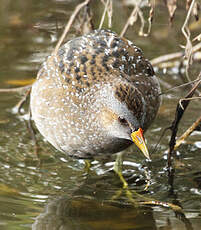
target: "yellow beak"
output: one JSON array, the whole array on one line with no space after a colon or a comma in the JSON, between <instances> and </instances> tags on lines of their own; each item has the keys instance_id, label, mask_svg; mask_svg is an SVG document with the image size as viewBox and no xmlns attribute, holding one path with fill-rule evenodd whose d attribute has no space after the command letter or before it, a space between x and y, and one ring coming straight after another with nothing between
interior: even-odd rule
<instances>
[{"instance_id":1,"label":"yellow beak","mask_svg":"<svg viewBox=\"0 0 201 230\"><path fill-rule=\"evenodd\" d=\"M150 156L144 140L143 134L143 130L140 128L136 131L131 133L131 137L133 141L142 152L145 156L147 158L150 160Z\"/></svg>"}]
</instances>

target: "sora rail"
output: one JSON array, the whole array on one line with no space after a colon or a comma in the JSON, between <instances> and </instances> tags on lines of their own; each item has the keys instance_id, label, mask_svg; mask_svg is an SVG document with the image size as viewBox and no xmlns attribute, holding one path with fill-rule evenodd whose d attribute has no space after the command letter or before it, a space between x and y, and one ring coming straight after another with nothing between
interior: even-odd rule
<instances>
[{"instance_id":1,"label":"sora rail","mask_svg":"<svg viewBox=\"0 0 201 230\"><path fill-rule=\"evenodd\" d=\"M134 142L139 147L146 157L150 158L145 144L142 131L146 131L156 116L160 102L160 89L159 84L152 67L148 60L144 57L142 51L131 42L125 38L121 38L115 33L108 30L95 30L88 34L73 39L62 46L58 51L57 55L49 56L42 66L38 74L37 79L33 85L31 93L31 102L30 102L32 117L40 133L57 149L71 156L82 158L92 158L99 155L105 155L119 152L126 148Z\"/></svg>"}]
</instances>

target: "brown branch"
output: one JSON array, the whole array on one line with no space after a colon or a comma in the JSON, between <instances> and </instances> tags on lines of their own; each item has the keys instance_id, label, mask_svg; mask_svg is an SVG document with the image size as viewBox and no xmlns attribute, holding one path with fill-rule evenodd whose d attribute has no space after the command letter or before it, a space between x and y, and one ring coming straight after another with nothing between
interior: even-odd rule
<instances>
[{"instance_id":1,"label":"brown branch","mask_svg":"<svg viewBox=\"0 0 201 230\"><path fill-rule=\"evenodd\" d=\"M201 99L201 96L198 96L198 97L184 98L180 99L179 102L180 105L182 109L184 109L182 103L182 101L188 101L186 100L190 101L194 100Z\"/></svg>"},{"instance_id":2,"label":"brown branch","mask_svg":"<svg viewBox=\"0 0 201 230\"><path fill-rule=\"evenodd\" d=\"M176 59L181 58L184 56L184 52L182 51L179 52L163 55L153 59L150 61L153 66L155 66L161 63L171 61ZM192 54L196 52L201 49L201 42L199 43L192 48Z\"/></svg>"},{"instance_id":3,"label":"brown branch","mask_svg":"<svg viewBox=\"0 0 201 230\"><path fill-rule=\"evenodd\" d=\"M25 94L17 104L15 107L15 110L18 111L16 112L20 114L21 113L21 109L24 104L27 100L28 96L29 97L31 90L31 88L29 88L26 92Z\"/></svg>"},{"instance_id":4,"label":"brown branch","mask_svg":"<svg viewBox=\"0 0 201 230\"><path fill-rule=\"evenodd\" d=\"M31 85L28 85L21 87L14 88L0 89L0 93L8 93L13 92L14 93L23 91L31 88L32 87L32 83Z\"/></svg>"},{"instance_id":5,"label":"brown branch","mask_svg":"<svg viewBox=\"0 0 201 230\"><path fill-rule=\"evenodd\" d=\"M113 8L113 2L114 1L110 0L107 12L108 16L108 27L111 28L112 26L112 22Z\"/></svg>"},{"instance_id":6,"label":"brown branch","mask_svg":"<svg viewBox=\"0 0 201 230\"><path fill-rule=\"evenodd\" d=\"M101 29L104 21L105 19L106 12L107 12L108 18L108 27L111 28L112 26L112 17L113 11L112 2L111 0L107 0L106 4L103 0L101 0L101 1L105 7L102 15L100 24L99 25L99 29Z\"/></svg>"},{"instance_id":7,"label":"brown branch","mask_svg":"<svg viewBox=\"0 0 201 230\"><path fill-rule=\"evenodd\" d=\"M123 29L120 34L120 37L123 37L126 32L128 28L131 23L131 18L132 20L135 16L136 18L138 7L136 6L134 6L133 10L130 15Z\"/></svg>"},{"instance_id":8,"label":"brown branch","mask_svg":"<svg viewBox=\"0 0 201 230\"><path fill-rule=\"evenodd\" d=\"M190 100L184 100L181 102L182 106L181 106L179 102L177 105L175 116L174 122L173 120L170 130L171 128L172 133L171 138L169 144L168 161L168 168L172 167L171 166L171 159L173 152L176 141L176 136L178 128L179 123L186 109L189 104ZM193 87L190 91L186 96L185 99L192 98L193 95L199 85L200 85L201 81L201 71L199 75L200 80L196 83L195 83Z\"/></svg>"},{"instance_id":9,"label":"brown branch","mask_svg":"<svg viewBox=\"0 0 201 230\"><path fill-rule=\"evenodd\" d=\"M139 36L145 36L145 37L149 35L146 33L144 33L145 20L144 17L142 10L138 7L138 13L141 23L140 29L139 30L139 34L138 32Z\"/></svg>"},{"instance_id":10,"label":"brown branch","mask_svg":"<svg viewBox=\"0 0 201 230\"><path fill-rule=\"evenodd\" d=\"M110 0L107 0L106 4L102 1L103 4L105 4L105 6L102 16L101 21L99 25L99 29L101 29L104 21L107 10Z\"/></svg>"},{"instance_id":11,"label":"brown branch","mask_svg":"<svg viewBox=\"0 0 201 230\"><path fill-rule=\"evenodd\" d=\"M190 39L191 34L189 28L188 29L188 24L190 17L190 16L192 12L195 1L196 0L192 0L192 1L188 10L187 15L181 30L182 30L182 32L186 40L185 51L185 56L187 60L186 71L186 76L188 81L192 81L191 80L189 76L189 68L192 63L192 47L193 49L192 43Z\"/></svg>"},{"instance_id":12,"label":"brown branch","mask_svg":"<svg viewBox=\"0 0 201 230\"><path fill-rule=\"evenodd\" d=\"M86 6L90 1L91 0L86 0L82 3L81 3L78 5L77 6L71 16L59 40L52 54L55 55L57 54L59 48L64 40L64 39L66 36L72 25L74 20L75 20L75 18L82 8Z\"/></svg>"},{"instance_id":13,"label":"brown branch","mask_svg":"<svg viewBox=\"0 0 201 230\"><path fill-rule=\"evenodd\" d=\"M147 34L149 35L151 31L152 24L154 16L154 11L155 5L152 1L150 4L150 8L148 22L148 30Z\"/></svg>"},{"instance_id":14,"label":"brown branch","mask_svg":"<svg viewBox=\"0 0 201 230\"><path fill-rule=\"evenodd\" d=\"M201 122L201 115L188 129L184 132L182 136L178 138L174 147L174 150L176 150L184 141L200 124Z\"/></svg>"},{"instance_id":15,"label":"brown branch","mask_svg":"<svg viewBox=\"0 0 201 230\"><path fill-rule=\"evenodd\" d=\"M178 52L164 55L158 57L153 59L150 61L152 65L153 66L157 66L159 64L170 61L183 57L184 53L185 52L180 51L182 52Z\"/></svg>"},{"instance_id":16,"label":"brown branch","mask_svg":"<svg viewBox=\"0 0 201 230\"><path fill-rule=\"evenodd\" d=\"M169 19L170 25L172 23L175 13L175 12L177 8L177 0L165 0L166 5L168 9L169 15Z\"/></svg>"},{"instance_id":17,"label":"brown branch","mask_svg":"<svg viewBox=\"0 0 201 230\"><path fill-rule=\"evenodd\" d=\"M167 86L163 84L163 83L162 81L163 86L165 86L167 88L170 88L166 90L159 95L162 95L168 93L169 91L176 90L179 88L187 86L192 84L200 80L198 79L196 79L190 82L185 83L174 87L168 86L170 87L167 87ZM185 99L180 99L179 103L180 102L183 100L189 100L198 99L199 98L200 100L200 97L196 97L196 99L194 96L193 98ZM159 82L161 83L161 78ZM181 103L180 104L182 107Z\"/></svg>"}]
</instances>

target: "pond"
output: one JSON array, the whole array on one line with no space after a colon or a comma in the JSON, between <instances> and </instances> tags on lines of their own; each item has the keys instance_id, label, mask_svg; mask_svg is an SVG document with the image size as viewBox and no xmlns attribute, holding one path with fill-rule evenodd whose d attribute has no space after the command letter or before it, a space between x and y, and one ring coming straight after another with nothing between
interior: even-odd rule
<instances>
[{"instance_id":1,"label":"pond","mask_svg":"<svg viewBox=\"0 0 201 230\"><path fill-rule=\"evenodd\" d=\"M106 160L92 160L90 169L87 173L84 161L71 158L56 150L37 132L37 156L35 152L36 148L27 125L28 102L23 108L20 114L16 113L15 106L24 95L17 93L0 93L0 230L24 230L28 229L41 230L87 229L124 230L132 229L149 230L155 229L159 230L197 230L201 229L201 131L196 131L178 148L174 157L175 174L173 178L168 176L167 165L168 143L171 135L170 130L166 132L156 150L154 149L159 140L164 129L170 126L174 119L176 106L180 98L185 97L191 87L182 87L164 94L162 103L156 119L145 135L151 154L152 161L146 161L134 145L125 150L123 174L129 185L129 190L132 194L134 202L130 202L128 192L122 189L122 185L118 177L113 170L115 155ZM75 0L18 0L14 1L6 0L0 0L0 88L6 88L19 87L24 84L29 84L36 76L40 65L51 52L55 46L67 21L76 5L82 1ZM180 30L186 15L185 7L180 5L177 10L175 19L171 28L168 23L168 14L163 2L156 1L156 9L154 15L154 21L151 34L147 37L138 36L139 24L127 30L126 37L142 48L146 57L150 59L169 53L181 51L180 45L185 44L185 40ZM156 73L160 80L163 93L168 88L184 83L185 75L185 70L183 66L179 72L178 65L166 68L155 68ZM115 0L113 12L113 30L120 33L133 7L122 6L122 1ZM191 102L180 123L178 133L179 137L200 115L200 101L196 100ZM171 203L182 207L182 214L162 205L141 205L144 199L154 200ZM93 1L92 8L94 24L97 29L104 9L100 1ZM191 20L192 38L200 33L201 21ZM200 62L195 62L190 70L191 78L195 80L200 70ZM74 37L79 24L77 23L69 34L67 39ZM147 174L150 179L149 187L145 192ZM145 17L149 14L148 9L144 9ZM102 26L107 29L107 22Z\"/></svg>"}]
</instances>

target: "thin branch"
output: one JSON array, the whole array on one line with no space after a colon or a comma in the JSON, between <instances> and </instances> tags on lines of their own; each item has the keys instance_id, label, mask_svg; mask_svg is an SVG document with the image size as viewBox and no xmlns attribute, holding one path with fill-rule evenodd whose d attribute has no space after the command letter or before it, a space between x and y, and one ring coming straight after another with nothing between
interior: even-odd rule
<instances>
[{"instance_id":1,"label":"thin branch","mask_svg":"<svg viewBox=\"0 0 201 230\"><path fill-rule=\"evenodd\" d=\"M128 27L130 24L132 18L136 16L138 7L136 6L134 6L133 10L130 15L123 29L120 34L120 37L123 37L125 33L128 28Z\"/></svg>"},{"instance_id":2,"label":"thin branch","mask_svg":"<svg viewBox=\"0 0 201 230\"><path fill-rule=\"evenodd\" d=\"M183 87L190 85L193 83L194 83L200 80L201 79L197 79L193 80L193 81L182 84L168 89L160 94L161 95L168 93L170 91ZM186 100L188 99L184 99L182 100Z\"/></svg>"},{"instance_id":3,"label":"thin branch","mask_svg":"<svg viewBox=\"0 0 201 230\"><path fill-rule=\"evenodd\" d=\"M175 116L174 122L173 120L171 128L172 133L171 138L169 144L168 161L168 167L170 170L171 164L171 158L174 148L176 141L176 136L178 128L179 123L186 109L189 104L190 101L188 100L186 101L182 101L182 107L179 102L177 105ZM195 83L193 87L190 91L186 96L185 98L192 98L193 95L197 88L200 84L201 83L201 79L196 83ZM201 73L200 71L199 78L201 78Z\"/></svg>"},{"instance_id":4,"label":"thin branch","mask_svg":"<svg viewBox=\"0 0 201 230\"><path fill-rule=\"evenodd\" d=\"M24 91L31 88L32 87L32 83L31 85L27 85L22 87L12 88L4 89L0 89L0 93L8 93L13 92L14 93Z\"/></svg>"},{"instance_id":5,"label":"thin branch","mask_svg":"<svg viewBox=\"0 0 201 230\"><path fill-rule=\"evenodd\" d=\"M147 34L149 35L151 31L152 24L154 15L155 2L153 2L151 1L150 5L150 9L148 21L148 30Z\"/></svg>"},{"instance_id":6,"label":"thin branch","mask_svg":"<svg viewBox=\"0 0 201 230\"><path fill-rule=\"evenodd\" d=\"M101 29L104 21L105 17L108 7L110 0L106 0L108 1L106 2L103 14L101 20L99 27L99 29Z\"/></svg>"},{"instance_id":7,"label":"thin branch","mask_svg":"<svg viewBox=\"0 0 201 230\"><path fill-rule=\"evenodd\" d=\"M29 88L26 92L25 94L17 104L15 107L16 112L20 114L21 114L21 109L24 104L27 100L31 92L31 88Z\"/></svg>"},{"instance_id":8,"label":"thin branch","mask_svg":"<svg viewBox=\"0 0 201 230\"><path fill-rule=\"evenodd\" d=\"M200 126L201 120L201 115L188 129L184 132L182 136L177 139L174 149L175 150L179 147L190 134L198 127L199 124Z\"/></svg>"},{"instance_id":9,"label":"thin branch","mask_svg":"<svg viewBox=\"0 0 201 230\"><path fill-rule=\"evenodd\" d=\"M145 34L144 31L145 21L143 13L139 7L138 8L138 13L141 23L140 30L139 31L139 35L142 36L148 36L148 34Z\"/></svg>"},{"instance_id":10,"label":"thin branch","mask_svg":"<svg viewBox=\"0 0 201 230\"><path fill-rule=\"evenodd\" d=\"M152 65L152 66L156 66L162 63L170 61L183 57L184 53L183 51L179 52L163 55L153 59L150 61Z\"/></svg>"},{"instance_id":11,"label":"thin branch","mask_svg":"<svg viewBox=\"0 0 201 230\"><path fill-rule=\"evenodd\" d=\"M182 109L184 109L182 103L184 101L190 101L194 100L201 99L201 96L198 96L198 97L184 98L179 100L179 103Z\"/></svg>"},{"instance_id":12,"label":"thin branch","mask_svg":"<svg viewBox=\"0 0 201 230\"><path fill-rule=\"evenodd\" d=\"M153 59L150 61L153 66L155 66L161 63L171 61L176 59L181 58L184 56L184 52L182 51L180 52L179 52L163 55ZM201 42L199 43L192 48L192 54L196 52L201 49Z\"/></svg>"},{"instance_id":13,"label":"thin branch","mask_svg":"<svg viewBox=\"0 0 201 230\"><path fill-rule=\"evenodd\" d=\"M112 22L113 8L113 2L114 1L110 0L109 5L107 12L108 16L108 27L111 28L112 26Z\"/></svg>"},{"instance_id":14,"label":"thin branch","mask_svg":"<svg viewBox=\"0 0 201 230\"><path fill-rule=\"evenodd\" d=\"M190 31L188 27L188 22L190 18L191 12L192 12L195 1L196 0L192 0L191 4L189 9L184 23L182 27L182 29L181 29L183 34L186 39L185 54L185 55L187 59L186 72L186 76L189 82L190 80L191 82L189 75L188 70L189 72L189 67L192 62L192 44L190 39L190 35L191 35Z\"/></svg>"},{"instance_id":15,"label":"thin branch","mask_svg":"<svg viewBox=\"0 0 201 230\"><path fill-rule=\"evenodd\" d=\"M78 5L77 6L71 16L66 26L65 27L65 28L62 35L61 36L52 54L55 55L57 54L59 48L64 40L64 39L66 36L69 30L72 25L74 20L75 20L75 18L81 9L87 5L90 1L91 0L86 0L82 3L81 3Z\"/></svg>"}]
</instances>

